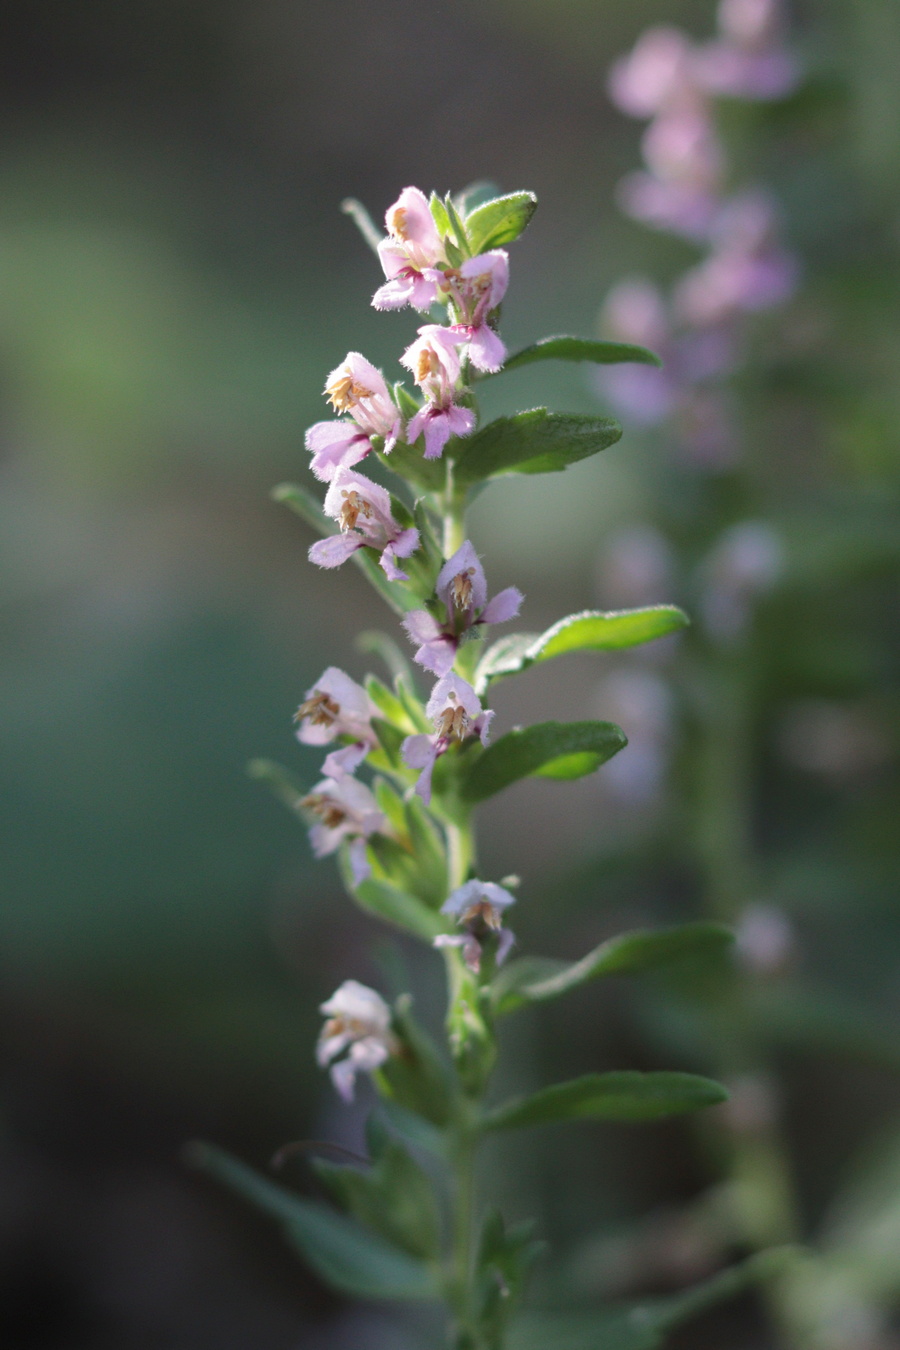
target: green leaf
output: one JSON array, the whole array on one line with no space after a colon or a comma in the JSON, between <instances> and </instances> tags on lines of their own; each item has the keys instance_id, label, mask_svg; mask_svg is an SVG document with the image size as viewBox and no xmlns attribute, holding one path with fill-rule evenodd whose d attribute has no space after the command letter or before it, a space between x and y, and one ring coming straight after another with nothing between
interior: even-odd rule
<instances>
[{"instance_id":1,"label":"green leaf","mask_svg":"<svg viewBox=\"0 0 900 1350\"><path fill-rule=\"evenodd\" d=\"M450 221L443 201L433 190L429 202L430 210L437 229L442 238L450 234Z\"/></svg>"},{"instance_id":2,"label":"green leaf","mask_svg":"<svg viewBox=\"0 0 900 1350\"><path fill-rule=\"evenodd\" d=\"M322 504L311 491L298 484L285 482L275 486L270 493L271 499L286 506L299 516L319 534L326 537L336 532L332 523L324 514Z\"/></svg>"},{"instance_id":3,"label":"green leaf","mask_svg":"<svg viewBox=\"0 0 900 1350\"><path fill-rule=\"evenodd\" d=\"M374 1076L377 1088L385 1101L386 1108L393 1104L429 1122L431 1126L445 1127L450 1115L453 1087L449 1069L431 1038L413 1016L411 996L403 995L395 1002L392 1025L403 1046L403 1054L390 1056ZM402 1132L409 1132L401 1122L396 1127ZM434 1143L429 1141L425 1146L434 1148Z\"/></svg>"},{"instance_id":4,"label":"green leaf","mask_svg":"<svg viewBox=\"0 0 900 1350\"><path fill-rule=\"evenodd\" d=\"M498 197L479 206L466 217L465 225L473 255L503 246L514 241L523 233L530 221L538 204L534 193L523 191Z\"/></svg>"},{"instance_id":5,"label":"green leaf","mask_svg":"<svg viewBox=\"0 0 900 1350\"><path fill-rule=\"evenodd\" d=\"M467 216L473 212L479 207L503 195L498 185L488 180L479 180L467 185L464 189L452 195L458 210L463 216Z\"/></svg>"},{"instance_id":6,"label":"green leaf","mask_svg":"<svg viewBox=\"0 0 900 1350\"><path fill-rule=\"evenodd\" d=\"M493 982L491 993L497 1014L510 1012L524 1005L556 998L594 979L606 976L641 973L683 958L720 958L734 943L734 934L730 929L714 923L698 922L662 929L626 933L607 940L576 962L535 962L533 958L512 962L503 968Z\"/></svg>"},{"instance_id":7,"label":"green leaf","mask_svg":"<svg viewBox=\"0 0 900 1350\"><path fill-rule=\"evenodd\" d=\"M384 757L380 762L376 752L369 755L370 763L377 769L394 769L401 765L400 748L405 737L405 732L381 718L373 717L371 723Z\"/></svg>"},{"instance_id":8,"label":"green leaf","mask_svg":"<svg viewBox=\"0 0 900 1350\"><path fill-rule=\"evenodd\" d=\"M634 362L660 367L662 363L660 358L648 349L630 344L583 339L567 336L556 336L545 338L515 353L507 358L502 368L504 372L539 361L555 359L577 362L589 362L604 364Z\"/></svg>"},{"instance_id":9,"label":"green leaf","mask_svg":"<svg viewBox=\"0 0 900 1350\"><path fill-rule=\"evenodd\" d=\"M282 1223L288 1239L324 1281L340 1291L357 1297L417 1300L435 1298L437 1293L433 1276L425 1264L361 1228L357 1223L317 1202L306 1200L273 1183L222 1150L207 1144L193 1144L186 1155L190 1164L203 1170Z\"/></svg>"},{"instance_id":10,"label":"green leaf","mask_svg":"<svg viewBox=\"0 0 900 1350\"><path fill-rule=\"evenodd\" d=\"M463 258L472 257L472 252L466 228L460 217L451 195L449 193L444 201L445 208L456 243L461 252Z\"/></svg>"},{"instance_id":11,"label":"green leaf","mask_svg":"<svg viewBox=\"0 0 900 1350\"><path fill-rule=\"evenodd\" d=\"M374 676L370 675L365 679L365 687L367 694L386 719L406 734L412 734L421 730L418 719L414 719L401 699Z\"/></svg>"},{"instance_id":12,"label":"green leaf","mask_svg":"<svg viewBox=\"0 0 900 1350\"><path fill-rule=\"evenodd\" d=\"M536 663L572 652L620 650L660 638L687 626L690 621L685 613L675 605L660 605L633 610L607 612L586 611L563 618L542 634L514 634L506 636L487 650L479 663L474 682L477 692L482 695L493 680L524 671Z\"/></svg>"},{"instance_id":13,"label":"green leaf","mask_svg":"<svg viewBox=\"0 0 900 1350\"><path fill-rule=\"evenodd\" d=\"M442 491L445 485L447 473L446 465L440 460L425 460L422 448L399 441L388 454L381 450L376 451L378 459L391 471L404 480L430 492Z\"/></svg>"},{"instance_id":14,"label":"green leaf","mask_svg":"<svg viewBox=\"0 0 900 1350\"><path fill-rule=\"evenodd\" d=\"M300 801L307 794L291 773L276 762L264 759L254 759L247 764L247 774L256 781L264 782L276 798L295 814L303 818Z\"/></svg>"},{"instance_id":15,"label":"green leaf","mask_svg":"<svg viewBox=\"0 0 900 1350\"><path fill-rule=\"evenodd\" d=\"M341 211L351 217L368 245L377 255L379 244L385 236L375 225L365 206L355 198L345 198L340 205Z\"/></svg>"},{"instance_id":16,"label":"green leaf","mask_svg":"<svg viewBox=\"0 0 900 1350\"><path fill-rule=\"evenodd\" d=\"M700 1313L739 1294L756 1282L779 1275L800 1256L800 1248L778 1247L761 1252L674 1296L648 1299L633 1304L590 1312L536 1313L525 1315L512 1325L509 1340L510 1350L609 1350L661 1350L667 1334Z\"/></svg>"},{"instance_id":17,"label":"green leaf","mask_svg":"<svg viewBox=\"0 0 900 1350\"><path fill-rule=\"evenodd\" d=\"M494 420L470 437L460 441L461 451L456 461L454 474L457 485L470 484L512 472L533 474L559 471L610 446L620 439L623 430L615 419L572 414L550 413L543 407Z\"/></svg>"},{"instance_id":18,"label":"green leaf","mask_svg":"<svg viewBox=\"0 0 900 1350\"><path fill-rule=\"evenodd\" d=\"M490 1112L485 1119L485 1127L489 1130L586 1119L636 1123L650 1121L715 1105L727 1100L728 1093L721 1085L703 1077L687 1073L623 1071L589 1075L544 1089L529 1097L515 1100Z\"/></svg>"},{"instance_id":19,"label":"green leaf","mask_svg":"<svg viewBox=\"0 0 900 1350\"><path fill-rule=\"evenodd\" d=\"M427 810L419 797L413 794L403 805L407 832L411 841L416 868L416 893L427 904L437 909L446 899L448 892L445 846L435 827Z\"/></svg>"},{"instance_id":20,"label":"green leaf","mask_svg":"<svg viewBox=\"0 0 900 1350\"><path fill-rule=\"evenodd\" d=\"M475 1293L478 1319L488 1345L497 1346L505 1343L504 1331L519 1302L530 1267L541 1253L545 1244L534 1240L534 1221L529 1221L507 1228L499 1211L491 1210L485 1215L477 1252Z\"/></svg>"},{"instance_id":21,"label":"green leaf","mask_svg":"<svg viewBox=\"0 0 900 1350\"><path fill-rule=\"evenodd\" d=\"M439 1254L439 1217L433 1189L426 1175L400 1143L370 1122L367 1134L373 1165L368 1171L319 1159L313 1160L312 1166L340 1204L362 1223L398 1247L417 1257L434 1260Z\"/></svg>"},{"instance_id":22,"label":"green leaf","mask_svg":"<svg viewBox=\"0 0 900 1350\"><path fill-rule=\"evenodd\" d=\"M429 942L443 929L438 916L418 899L386 881L375 877L370 877L358 885L354 884L346 848L342 847L339 853L339 863L343 882L347 890L362 908L389 923Z\"/></svg>"},{"instance_id":23,"label":"green leaf","mask_svg":"<svg viewBox=\"0 0 900 1350\"><path fill-rule=\"evenodd\" d=\"M407 419L414 417L420 409L420 403L407 389L403 381L398 381L393 386L394 400L402 416Z\"/></svg>"},{"instance_id":24,"label":"green leaf","mask_svg":"<svg viewBox=\"0 0 900 1350\"><path fill-rule=\"evenodd\" d=\"M542 773L546 776L570 777L592 772L626 745L627 740L620 728L608 722L579 722L569 723L547 722L511 731L489 746L474 762L463 779L460 790L463 797L472 803L484 800L522 778Z\"/></svg>"},{"instance_id":25,"label":"green leaf","mask_svg":"<svg viewBox=\"0 0 900 1350\"><path fill-rule=\"evenodd\" d=\"M392 638L378 630L365 630L356 637L355 644L360 651L378 655L393 677L402 676L409 678L411 674L411 667L406 655Z\"/></svg>"}]
</instances>

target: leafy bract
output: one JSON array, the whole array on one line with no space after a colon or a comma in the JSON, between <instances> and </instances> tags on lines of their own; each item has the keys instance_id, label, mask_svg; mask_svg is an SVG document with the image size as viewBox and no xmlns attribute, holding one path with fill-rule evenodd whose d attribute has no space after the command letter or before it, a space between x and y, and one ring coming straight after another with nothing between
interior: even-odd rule
<instances>
[{"instance_id":1,"label":"leafy bract","mask_svg":"<svg viewBox=\"0 0 900 1350\"><path fill-rule=\"evenodd\" d=\"M488 1130L588 1119L633 1123L645 1122L709 1107L727 1100L727 1091L716 1082L698 1075L676 1072L623 1071L588 1075L543 1089L528 1097L517 1099L488 1113L484 1124Z\"/></svg>"},{"instance_id":2,"label":"leafy bract","mask_svg":"<svg viewBox=\"0 0 900 1350\"><path fill-rule=\"evenodd\" d=\"M496 1013L506 1013L526 1005L559 997L593 979L613 975L641 973L682 958L720 958L734 942L734 934L730 929L714 923L698 922L658 930L638 931L618 935L602 943L578 961L571 962L525 959L512 962L501 970L492 984L492 998Z\"/></svg>"},{"instance_id":3,"label":"leafy bract","mask_svg":"<svg viewBox=\"0 0 900 1350\"><path fill-rule=\"evenodd\" d=\"M433 1189L426 1175L403 1146L372 1117L366 1134L373 1165L366 1170L321 1159L314 1160L312 1166L337 1201L363 1224L413 1256L431 1259L438 1258L440 1243L440 1221Z\"/></svg>"},{"instance_id":4,"label":"leafy bract","mask_svg":"<svg viewBox=\"0 0 900 1350\"><path fill-rule=\"evenodd\" d=\"M545 338L509 356L502 367L502 371L508 371L539 361L555 359L577 362L591 362L601 364L628 363L639 363L657 366L663 365L660 358L646 348L630 344L605 341L581 339L569 336L555 336Z\"/></svg>"},{"instance_id":5,"label":"leafy bract","mask_svg":"<svg viewBox=\"0 0 900 1350\"><path fill-rule=\"evenodd\" d=\"M511 243L521 235L527 226L537 206L537 198L532 192L522 191L498 197L475 208L465 219L465 228L473 256Z\"/></svg>"},{"instance_id":6,"label":"leafy bract","mask_svg":"<svg viewBox=\"0 0 900 1350\"><path fill-rule=\"evenodd\" d=\"M478 664L474 684L480 696L494 680L523 671L535 664L570 652L620 650L662 637L689 625L688 616L675 605L660 605L625 611L586 611L563 618L542 634L514 634L505 636L487 650Z\"/></svg>"},{"instance_id":7,"label":"leafy bract","mask_svg":"<svg viewBox=\"0 0 900 1350\"><path fill-rule=\"evenodd\" d=\"M340 864L343 881L350 893L362 908L391 924L429 942L442 930L442 925L435 913L416 897L383 880L371 877L355 886L346 849L342 848L340 854Z\"/></svg>"},{"instance_id":8,"label":"leafy bract","mask_svg":"<svg viewBox=\"0 0 900 1350\"><path fill-rule=\"evenodd\" d=\"M356 1222L317 1202L306 1200L273 1183L224 1151L208 1144L193 1144L186 1155L190 1163L208 1173L282 1223L287 1238L322 1279L339 1291L361 1298L429 1299L437 1296L434 1279L427 1265L360 1227Z\"/></svg>"},{"instance_id":9,"label":"leafy bract","mask_svg":"<svg viewBox=\"0 0 900 1350\"><path fill-rule=\"evenodd\" d=\"M561 778L580 777L597 769L628 743L624 733L612 723L591 721L569 723L547 722L511 731L489 746L467 770L460 786L461 796L471 802L478 802L491 796L518 780L533 775Z\"/></svg>"},{"instance_id":10,"label":"leafy bract","mask_svg":"<svg viewBox=\"0 0 900 1350\"><path fill-rule=\"evenodd\" d=\"M533 474L559 471L571 464L604 450L621 438L621 425L612 418L549 412L544 407L500 418L460 442L453 477L458 485L467 485L513 472Z\"/></svg>"},{"instance_id":11,"label":"leafy bract","mask_svg":"<svg viewBox=\"0 0 900 1350\"><path fill-rule=\"evenodd\" d=\"M509 1339L510 1350L611 1350L661 1350L667 1334L700 1313L737 1295L756 1282L779 1275L799 1256L799 1249L779 1246L757 1254L678 1294L595 1311L531 1313L520 1318L512 1326Z\"/></svg>"}]
</instances>

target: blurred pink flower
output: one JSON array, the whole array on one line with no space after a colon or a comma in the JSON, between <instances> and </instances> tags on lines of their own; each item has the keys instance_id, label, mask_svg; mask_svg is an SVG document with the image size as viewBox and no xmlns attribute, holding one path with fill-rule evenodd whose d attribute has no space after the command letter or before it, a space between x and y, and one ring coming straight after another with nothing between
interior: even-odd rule
<instances>
[{"instance_id":1,"label":"blurred pink flower","mask_svg":"<svg viewBox=\"0 0 900 1350\"><path fill-rule=\"evenodd\" d=\"M354 883L358 885L371 874L366 855L365 838L384 829L386 820L369 788L346 772L323 778L298 804L315 821L308 833L315 858L321 858L335 852L345 840L349 841L349 856Z\"/></svg>"},{"instance_id":2,"label":"blurred pink flower","mask_svg":"<svg viewBox=\"0 0 900 1350\"><path fill-rule=\"evenodd\" d=\"M372 1073L392 1055L399 1052L399 1044L391 1029L391 1012L387 1003L376 991L353 980L347 980L319 1009L328 1019L321 1032L316 1051L316 1059L321 1068L329 1066L332 1080L341 1097L348 1102L353 1099L356 1074L360 1072ZM338 1058L349 1048L349 1053L343 1058Z\"/></svg>"},{"instance_id":3,"label":"blurred pink flower","mask_svg":"<svg viewBox=\"0 0 900 1350\"><path fill-rule=\"evenodd\" d=\"M441 908L441 913L455 918L465 931L458 935L440 935L434 939L433 945L438 948L457 946L462 948L466 965L476 974L480 971L484 942L491 936L497 936L496 964L502 964L515 942L514 933L502 927L503 911L515 902L515 898L509 891L495 883L473 879L453 891Z\"/></svg>"}]
</instances>

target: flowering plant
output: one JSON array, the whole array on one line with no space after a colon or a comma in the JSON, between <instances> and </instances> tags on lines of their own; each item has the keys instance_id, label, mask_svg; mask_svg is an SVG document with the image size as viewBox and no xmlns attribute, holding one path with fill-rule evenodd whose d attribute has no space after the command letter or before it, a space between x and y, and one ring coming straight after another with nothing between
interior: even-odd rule
<instances>
[{"instance_id":1,"label":"flowering plant","mask_svg":"<svg viewBox=\"0 0 900 1350\"><path fill-rule=\"evenodd\" d=\"M688 620L674 605L569 615L541 634L521 632L488 639L488 629L516 618L524 598L513 586L490 598L483 565L466 529L466 505L475 491L506 475L554 473L615 443L622 430L612 418L557 414L540 407L479 426L477 382L546 359L656 365L649 350L625 344L552 336L509 356L499 333L500 306L509 278L506 248L526 229L537 203L527 191L480 201L472 192L440 199L409 187L387 211L384 239L353 204L388 278L372 299L377 309L411 306L445 322L426 322L400 360L418 391L388 380L357 352L329 375L325 393L343 420L319 422L306 435L313 474L327 485L324 503L300 486L284 485L275 492L322 536L308 551L312 563L329 570L352 558L401 622L414 647L412 662L437 680L426 696L411 665L385 640L393 682L368 674L362 683L330 666L305 694L296 714L300 741L327 749L322 780L307 790L268 761L253 766L308 826L315 856L336 855L348 893L362 908L441 952L448 981L446 1041L441 1045L416 1018L408 994L393 1003L349 976L322 1006L325 1022L316 1054L343 1100L352 1099L361 1073L371 1078L379 1101L368 1126L369 1157L360 1167L316 1160L314 1168L339 1208L293 1194L210 1146L195 1151L196 1160L281 1220L291 1241L326 1282L354 1296L445 1301L451 1316L451 1343L459 1350L497 1350L504 1345L529 1267L539 1250L529 1225L510 1225L478 1195L476 1156L481 1141L499 1132L574 1120L642 1122L718 1104L727 1095L715 1081L689 1073L623 1071L587 1074L498 1104L491 1091L499 1020L605 976L638 972L684 958L721 967L732 939L730 930L713 922L623 934L570 962L511 954L516 941L506 919L517 899L518 877L489 880L478 875L474 815L477 805L526 776L571 780L593 772L626 746L623 731L606 721L551 721L494 734L490 695L494 683L571 652L622 650L679 630ZM655 1345L681 1317L737 1286L734 1271L686 1299L664 1299L618 1314L634 1347ZM364 459L373 473L390 475L391 490L358 471Z\"/></svg>"}]
</instances>

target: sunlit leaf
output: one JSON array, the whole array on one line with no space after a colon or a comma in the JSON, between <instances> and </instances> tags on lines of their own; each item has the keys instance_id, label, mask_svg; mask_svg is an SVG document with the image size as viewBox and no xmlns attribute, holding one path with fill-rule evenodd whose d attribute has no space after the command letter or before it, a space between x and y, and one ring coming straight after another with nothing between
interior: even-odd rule
<instances>
[{"instance_id":1,"label":"sunlit leaf","mask_svg":"<svg viewBox=\"0 0 900 1350\"><path fill-rule=\"evenodd\" d=\"M520 779L550 770L550 776L580 776L593 771L627 744L625 734L615 724L604 722L581 722L569 723L547 722L511 731L489 746L475 761L465 774L460 787L461 795L471 803L484 800Z\"/></svg>"},{"instance_id":2,"label":"sunlit leaf","mask_svg":"<svg viewBox=\"0 0 900 1350\"><path fill-rule=\"evenodd\" d=\"M560 471L572 464L600 452L619 440L622 434L622 427L613 418L549 412L543 407L494 420L471 436L460 441L454 472L455 481L460 485L471 484L512 472L530 474Z\"/></svg>"},{"instance_id":3,"label":"sunlit leaf","mask_svg":"<svg viewBox=\"0 0 900 1350\"><path fill-rule=\"evenodd\" d=\"M465 226L473 256L505 245L514 241L523 233L530 221L538 204L536 196L532 192L522 191L498 197L477 207L466 217Z\"/></svg>"},{"instance_id":4,"label":"sunlit leaf","mask_svg":"<svg viewBox=\"0 0 900 1350\"><path fill-rule=\"evenodd\" d=\"M581 339L568 336L555 336L545 338L507 357L502 370L507 371L539 361L556 359L574 362L591 362L600 364L637 363L661 366L661 359L648 349L630 344L605 341Z\"/></svg>"}]
</instances>

